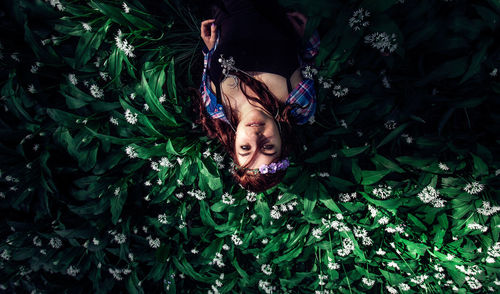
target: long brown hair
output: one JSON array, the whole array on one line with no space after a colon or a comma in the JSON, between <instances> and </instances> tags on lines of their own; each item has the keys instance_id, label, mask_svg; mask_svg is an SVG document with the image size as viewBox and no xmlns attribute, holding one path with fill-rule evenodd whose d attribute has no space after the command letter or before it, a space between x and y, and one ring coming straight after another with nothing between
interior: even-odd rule
<instances>
[{"instance_id":1,"label":"long brown hair","mask_svg":"<svg viewBox=\"0 0 500 294\"><path fill-rule=\"evenodd\" d=\"M278 100L271 92L265 84L244 73L238 72L233 74L240 80L241 90L251 104L258 104L272 114L276 114L274 120L278 125L282 142L281 156L274 161L278 161L283 159L288 156L292 145L291 126L293 119L290 111L295 107L291 105L286 105ZM199 116L197 123L202 125L209 137L218 139L224 147L235 163L239 164L235 155L234 148L236 134L231 125L220 119L214 119L207 113L200 94L197 90L196 109ZM253 157L246 165L233 171L233 176L238 183L244 188L251 191L258 192L264 191L274 186L280 182L287 171L279 171L273 174L248 173L246 167L253 162ZM239 122L237 117L224 105L226 115L232 126L236 127ZM257 97L252 96L247 93L247 87L257 94ZM257 148L261 148L265 142L259 139Z\"/></svg>"}]
</instances>

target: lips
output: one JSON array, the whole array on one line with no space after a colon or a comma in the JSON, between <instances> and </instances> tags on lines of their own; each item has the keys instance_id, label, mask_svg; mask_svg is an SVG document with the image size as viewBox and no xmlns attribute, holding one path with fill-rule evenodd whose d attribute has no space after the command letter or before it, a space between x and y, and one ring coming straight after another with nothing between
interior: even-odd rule
<instances>
[{"instance_id":1,"label":"lips","mask_svg":"<svg viewBox=\"0 0 500 294\"><path fill-rule=\"evenodd\" d=\"M246 126L253 127L257 127L264 126L264 123L262 122L250 122L246 124Z\"/></svg>"}]
</instances>

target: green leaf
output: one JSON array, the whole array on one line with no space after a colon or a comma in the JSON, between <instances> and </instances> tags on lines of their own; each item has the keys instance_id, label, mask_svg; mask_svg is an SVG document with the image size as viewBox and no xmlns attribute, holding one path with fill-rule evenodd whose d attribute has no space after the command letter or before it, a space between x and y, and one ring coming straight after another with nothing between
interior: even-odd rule
<instances>
[{"instance_id":1,"label":"green leaf","mask_svg":"<svg viewBox=\"0 0 500 294\"><path fill-rule=\"evenodd\" d=\"M399 135L408 125L408 123L404 123L393 130L376 146L376 150L377 149L391 141Z\"/></svg>"},{"instance_id":2,"label":"green leaf","mask_svg":"<svg viewBox=\"0 0 500 294\"><path fill-rule=\"evenodd\" d=\"M84 65L92 58L99 48L106 35L107 30L110 24L111 24L111 20L107 20L105 24L99 27L99 29L88 32L83 33L82 37L80 38L76 48L75 55L75 61L74 68L79 69Z\"/></svg>"},{"instance_id":3,"label":"green leaf","mask_svg":"<svg viewBox=\"0 0 500 294\"><path fill-rule=\"evenodd\" d=\"M484 161L479 157L471 153L472 158L473 156L474 167L473 176L476 178L482 175L488 175L488 167Z\"/></svg>"},{"instance_id":4,"label":"green leaf","mask_svg":"<svg viewBox=\"0 0 500 294\"><path fill-rule=\"evenodd\" d=\"M369 171L364 170L361 174L362 178L361 184L364 185L370 185L374 184L378 182L385 176L391 172L390 170Z\"/></svg>"},{"instance_id":5,"label":"green leaf","mask_svg":"<svg viewBox=\"0 0 500 294\"><path fill-rule=\"evenodd\" d=\"M125 184L121 186L117 186L120 188L118 195L114 195L115 191L113 189L112 193L114 193L108 197L111 197L110 204L113 224L117 224L121 214L122 210L127 198L128 193L127 190L127 184Z\"/></svg>"},{"instance_id":6,"label":"green leaf","mask_svg":"<svg viewBox=\"0 0 500 294\"><path fill-rule=\"evenodd\" d=\"M397 164L383 156L378 154L375 154L372 159L371 159L373 163L377 165L382 166L392 171L394 171L400 173L404 173L405 171L397 165Z\"/></svg>"},{"instance_id":7,"label":"green leaf","mask_svg":"<svg viewBox=\"0 0 500 294\"><path fill-rule=\"evenodd\" d=\"M168 76L167 81L167 90L169 97L173 100L174 104L178 104L175 78L174 67L174 58L172 57L169 64L167 76Z\"/></svg>"},{"instance_id":8,"label":"green leaf","mask_svg":"<svg viewBox=\"0 0 500 294\"><path fill-rule=\"evenodd\" d=\"M339 151L346 157L352 157L362 153L370 147L369 145L365 145L367 146L356 147L350 148L346 148Z\"/></svg>"}]
</instances>

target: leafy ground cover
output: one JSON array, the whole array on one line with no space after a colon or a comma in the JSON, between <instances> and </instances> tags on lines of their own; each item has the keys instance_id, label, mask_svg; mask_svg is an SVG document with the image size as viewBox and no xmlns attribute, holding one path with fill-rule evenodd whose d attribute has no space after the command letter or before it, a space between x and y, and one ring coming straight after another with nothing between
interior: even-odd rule
<instances>
[{"instance_id":1,"label":"leafy ground cover","mask_svg":"<svg viewBox=\"0 0 500 294\"><path fill-rule=\"evenodd\" d=\"M322 41L315 69L311 68L318 90L318 110L314 120L296 130L300 145L283 183L264 193L248 193L232 182L229 171L232 163L215 141L208 139L194 122L191 87L198 87L202 63L199 22L209 15L205 1L38 1L10 0L1 3L0 62L1 87L0 112L0 212L0 290L7 292L55 293L181 292L244 293L334 293L381 292L397 293L434 292L499 292L500 243L499 190L500 53L499 44L500 3L494 0L480 2L432 0L299 1L281 0L281 4L309 15L308 35L317 28Z\"/></svg>"}]
</instances>

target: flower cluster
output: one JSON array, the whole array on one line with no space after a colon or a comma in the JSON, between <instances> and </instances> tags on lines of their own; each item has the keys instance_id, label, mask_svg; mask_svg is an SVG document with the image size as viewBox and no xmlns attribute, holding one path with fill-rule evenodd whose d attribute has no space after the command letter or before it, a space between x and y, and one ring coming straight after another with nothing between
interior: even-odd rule
<instances>
[{"instance_id":1,"label":"flower cluster","mask_svg":"<svg viewBox=\"0 0 500 294\"><path fill-rule=\"evenodd\" d=\"M484 189L484 184L474 181L475 182L469 183L463 188L467 193L474 195L479 193L483 191Z\"/></svg>"},{"instance_id":2,"label":"flower cluster","mask_svg":"<svg viewBox=\"0 0 500 294\"><path fill-rule=\"evenodd\" d=\"M108 269L109 273L113 276L113 278L119 281L123 280L123 276L121 275L127 275L131 273L131 270L127 268L123 269L117 269L119 268L113 269L114 268L110 268Z\"/></svg>"},{"instance_id":3,"label":"flower cluster","mask_svg":"<svg viewBox=\"0 0 500 294\"><path fill-rule=\"evenodd\" d=\"M204 200L206 198L206 194L205 192L198 189L199 190L192 190L187 192L188 195L192 197L194 197L199 200Z\"/></svg>"},{"instance_id":4,"label":"flower cluster","mask_svg":"<svg viewBox=\"0 0 500 294\"><path fill-rule=\"evenodd\" d=\"M357 195L356 192L352 192L354 193L340 193L339 196L339 200L342 202L350 202L352 200L356 199Z\"/></svg>"},{"instance_id":5,"label":"flower cluster","mask_svg":"<svg viewBox=\"0 0 500 294\"><path fill-rule=\"evenodd\" d=\"M77 267L75 267L72 265L67 268L66 272L69 276L76 277L77 275L80 271Z\"/></svg>"},{"instance_id":6,"label":"flower cluster","mask_svg":"<svg viewBox=\"0 0 500 294\"><path fill-rule=\"evenodd\" d=\"M491 206L490 202L488 201L482 201L483 207L477 208L477 212L481 214L486 216L490 216L494 214L499 211L500 211L500 206Z\"/></svg>"},{"instance_id":7,"label":"flower cluster","mask_svg":"<svg viewBox=\"0 0 500 294\"><path fill-rule=\"evenodd\" d=\"M379 50L382 54L386 55L393 52L397 49L396 36L394 33L390 35L385 32L379 33L381 32L375 32L375 33L365 36L365 43L369 44L374 48Z\"/></svg>"},{"instance_id":8,"label":"flower cluster","mask_svg":"<svg viewBox=\"0 0 500 294\"><path fill-rule=\"evenodd\" d=\"M386 199L391 196L392 192L392 187L387 185L383 185L381 184L377 186L379 187L373 189L372 192L374 195L382 199Z\"/></svg>"},{"instance_id":9,"label":"flower cluster","mask_svg":"<svg viewBox=\"0 0 500 294\"><path fill-rule=\"evenodd\" d=\"M234 204L235 200L233 197L233 196L226 192L222 196L222 202L225 204L230 205Z\"/></svg>"},{"instance_id":10,"label":"flower cluster","mask_svg":"<svg viewBox=\"0 0 500 294\"><path fill-rule=\"evenodd\" d=\"M418 197L421 201L425 203L429 203L435 207L438 208L444 207L444 203L447 201L439 198L439 191L429 185L424 188L418 195Z\"/></svg>"},{"instance_id":11,"label":"flower cluster","mask_svg":"<svg viewBox=\"0 0 500 294\"><path fill-rule=\"evenodd\" d=\"M269 276L272 274L272 269L270 265L268 264L262 264L261 269L261 271L265 274Z\"/></svg>"},{"instance_id":12,"label":"flower cluster","mask_svg":"<svg viewBox=\"0 0 500 294\"><path fill-rule=\"evenodd\" d=\"M362 8L361 8L357 10L356 10L353 15L349 20L349 26L355 30L353 31L357 31L361 29L361 27L366 27L369 25L369 21L365 19L370 16L370 12Z\"/></svg>"},{"instance_id":13,"label":"flower cluster","mask_svg":"<svg viewBox=\"0 0 500 294\"><path fill-rule=\"evenodd\" d=\"M138 120L138 114L136 113L132 113L128 108L125 112L125 117L128 123L132 124L136 124Z\"/></svg>"},{"instance_id":14,"label":"flower cluster","mask_svg":"<svg viewBox=\"0 0 500 294\"><path fill-rule=\"evenodd\" d=\"M286 158L278 162L274 162L268 165L265 164L259 167L259 171L261 174L274 173L281 170L286 170L289 166L289 162L288 158Z\"/></svg>"},{"instance_id":15,"label":"flower cluster","mask_svg":"<svg viewBox=\"0 0 500 294\"><path fill-rule=\"evenodd\" d=\"M135 150L133 146L127 146L125 149L126 154L131 158L135 158L138 157L138 153Z\"/></svg>"},{"instance_id":16,"label":"flower cluster","mask_svg":"<svg viewBox=\"0 0 500 294\"><path fill-rule=\"evenodd\" d=\"M217 252L214 257L212 261L208 264L211 265L215 264L220 268L224 267L225 265L222 259L223 259L223 257L222 253L218 252Z\"/></svg>"},{"instance_id":17,"label":"flower cluster","mask_svg":"<svg viewBox=\"0 0 500 294\"><path fill-rule=\"evenodd\" d=\"M121 30L118 30L117 36L115 38L117 48L124 52L125 55L132 58L135 57L134 52L133 54L134 48L131 44L130 45L126 39L123 39Z\"/></svg>"}]
</instances>

